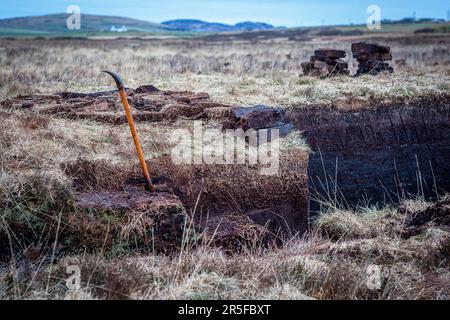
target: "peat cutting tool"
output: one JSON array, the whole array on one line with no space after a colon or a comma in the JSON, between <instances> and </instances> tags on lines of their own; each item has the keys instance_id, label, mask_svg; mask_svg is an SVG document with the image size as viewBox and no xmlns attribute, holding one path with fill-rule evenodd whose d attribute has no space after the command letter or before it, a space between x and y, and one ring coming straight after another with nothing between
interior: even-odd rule
<instances>
[{"instance_id":1,"label":"peat cutting tool","mask_svg":"<svg viewBox=\"0 0 450 320\"><path fill-rule=\"evenodd\" d=\"M147 166L144 157L141 145L138 136L134 123L128 102L125 89L124 84L120 76L113 72L109 71L102 71L112 76L116 83L123 106L125 110L126 117L131 131L132 136L136 149L139 160L144 177L146 181L146 189L150 192L155 192L154 186L151 180Z\"/></svg>"}]
</instances>

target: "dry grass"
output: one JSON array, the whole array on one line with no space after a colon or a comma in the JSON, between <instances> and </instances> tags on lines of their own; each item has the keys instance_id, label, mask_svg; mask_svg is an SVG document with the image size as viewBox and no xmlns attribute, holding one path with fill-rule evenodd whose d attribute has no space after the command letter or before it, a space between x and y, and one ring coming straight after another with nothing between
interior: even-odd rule
<instances>
[{"instance_id":1,"label":"dry grass","mask_svg":"<svg viewBox=\"0 0 450 320\"><path fill-rule=\"evenodd\" d=\"M261 103L286 106L316 103L327 103L340 99L359 98L364 100L369 98L408 97L418 94L449 92L449 36L444 36L415 39L405 35L405 39L377 39L392 46L395 72L394 76L358 78L341 77L319 80L301 75L301 62L308 60L314 49L321 47L332 47L346 50L351 70L356 70L356 60L351 58L350 45L356 39L317 39L313 42L278 41L272 42L213 42L186 40L141 41L137 40L71 40L27 40L15 41L1 40L0 53L0 98L33 92L52 93L58 91L94 91L111 88L110 79L99 72L105 69L114 70L121 74L129 86L134 87L144 84L152 84L162 89L182 89L209 92L213 99L222 102L236 104L248 104Z\"/></svg>"},{"instance_id":2,"label":"dry grass","mask_svg":"<svg viewBox=\"0 0 450 320\"><path fill-rule=\"evenodd\" d=\"M204 246L191 246L192 234L184 234L188 244L175 256L132 252L120 244L107 248L103 233L96 237L93 251L61 254L57 238L63 235L73 213L73 176L65 174L66 164L80 161L109 164L131 173L137 165L127 126L106 124L87 120L77 121L0 109L0 240L3 254L15 253L0 263L0 299L60 299L66 296L66 266L75 264L81 267L82 287L73 297L99 299L129 298L140 299L308 299L447 299L450 294L448 259L450 230L438 225L428 225L419 235L405 239L401 232L408 211L415 212L432 205L421 201L407 202L405 212L392 207L378 209L365 208L356 212L331 209L315 221L311 231L301 239L295 238L282 248L244 248L240 253L227 254L222 250ZM111 88L110 78L100 75L101 69L112 69L120 73L130 87L151 83L162 89L205 91L216 101L232 104L264 104L292 107L341 101L345 103L358 100L407 98L422 94L448 93L450 72L448 36L415 41L383 40L392 45L396 72L393 76L318 79L302 76L300 63L307 59L315 48L329 46L349 50L351 39L337 41L320 39L314 42L241 42L223 43L176 40L152 41L129 40L125 42L64 40L0 40L0 99L26 93L51 93L64 90L88 92ZM139 123L138 128L145 153L151 164L168 150L167 134L175 128L191 126L186 120L173 123ZM366 272L369 265L378 265L390 272L378 290L368 289ZM304 151L308 148L298 131L283 141L283 148L286 153L299 149ZM200 185L189 185L194 203ZM274 186L293 186L278 178ZM114 223L114 213L108 213L104 221ZM20 242L26 238L38 240L34 244ZM107 182L113 185L120 177L116 175ZM241 187L237 183L236 198ZM194 174L185 168L185 175Z\"/></svg>"},{"instance_id":3,"label":"dry grass","mask_svg":"<svg viewBox=\"0 0 450 320\"><path fill-rule=\"evenodd\" d=\"M0 278L5 287L3 298L44 298L62 299L68 294L63 282L67 279L66 266L76 265L81 268L82 287L73 298L113 299L117 298L146 299L358 299L446 299L450 293L448 283L448 255L435 253L448 250L449 231L441 230L440 240L431 242L419 237L402 240L395 231L404 217L393 208L363 213L367 216L360 221L362 228L374 228L373 221L369 222L368 215L373 215L375 220L389 212L387 220L391 225L376 231L364 239L358 234L355 238L346 233L346 238L337 240L318 235L325 231L320 223L316 224L310 234L302 239L294 240L283 248L257 252L253 250L238 254L226 255L221 250L203 247L193 250L187 250L172 258L159 255L129 255L118 258L109 259L99 255L85 255L67 256L50 266L43 257L32 262L22 261L15 266L5 265ZM383 269L381 285L377 290L367 286L368 276L367 267L371 265L376 265ZM350 230L356 224L345 215L339 220L340 213L336 213L335 224L342 228L347 224ZM47 279L51 279L49 287L45 287Z\"/></svg>"},{"instance_id":4,"label":"dry grass","mask_svg":"<svg viewBox=\"0 0 450 320\"><path fill-rule=\"evenodd\" d=\"M365 208L358 212L347 211L336 209L330 212L323 212L317 222L319 229L329 237L333 239L340 239L369 238L374 235L382 233L385 224L386 217L389 213L389 209L380 210L367 208Z\"/></svg>"}]
</instances>

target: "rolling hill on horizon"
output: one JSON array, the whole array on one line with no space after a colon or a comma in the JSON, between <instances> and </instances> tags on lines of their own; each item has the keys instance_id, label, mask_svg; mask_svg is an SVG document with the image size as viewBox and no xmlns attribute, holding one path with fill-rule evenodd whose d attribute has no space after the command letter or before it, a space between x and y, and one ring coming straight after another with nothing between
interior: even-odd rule
<instances>
[{"instance_id":1,"label":"rolling hill on horizon","mask_svg":"<svg viewBox=\"0 0 450 320\"><path fill-rule=\"evenodd\" d=\"M4 19L0 19L0 28L4 30L6 29L17 30L29 30L35 32L40 32L45 33L77 31L94 32L108 31L113 26L120 26L125 25L128 30L151 32L163 32L171 28L156 23L130 18L115 16L109 16L85 14L81 14L81 30L67 30L66 21L69 15L64 13L59 14L53 14L37 16L21 17Z\"/></svg>"},{"instance_id":2,"label":"rolling hill on horizon","mask_svg":"<svg viewBox=\"0 0 450 320\"><path fill-rule=\"evenodd\" d=\"M67 29L66 22L70 14L62 13L56 14L0 19L0 34L32 34L36 35L69 34L100 32L110 32L112 27L118 27L125 26L127 31L139 32L158 33L162 34L173 32L227 32L240 31L263 30L275 29L273 26L265 23L246 21L231 25L221 23L190 19L182 19L166 21L160 24L126 17L85 14L81 15L81 30L71 30Z\"/></svg>"},{"instance_id":3,"label":"rolling hill on horizon","mask_svg":"<svg viewBox=\"0 0 450 320\"><path fill-rule=\"evenodd\" d=\"M231 25L222 23L208 22L202 20L194 19L177 19L163 22L160 24L173 28L174 30L183 31L208 32L225 32L242 31L263 30L267 30L274 29L275 27L267 23L247 21L238 23Z\"/></svg>"}]
</instances>

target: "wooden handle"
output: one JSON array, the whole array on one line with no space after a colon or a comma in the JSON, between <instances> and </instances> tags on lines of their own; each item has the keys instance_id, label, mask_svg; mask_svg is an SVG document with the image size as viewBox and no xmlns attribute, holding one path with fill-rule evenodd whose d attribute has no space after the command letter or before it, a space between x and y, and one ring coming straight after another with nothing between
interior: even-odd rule
<instances>
[{"instance_id":1,"label":"wooden handle","mask_svg":"<svg viewBox=\"0 0 450 320\"><path fill-rule=\"evenodd\" d=\"M154 186L152 183L147 166L145 160L140 142L138 136L134 123L128 102L126 95L126 90L125 92L124 84L120 76L113 72L107 71L102 71L109 74L114 78L114 79L117 86L122 103L124 107L127 119L131 132L138 156L141 168L145 178L146 182L146 186L147 190L151 192L155 192Z\"/></svg>"},{"instance_id":2,"label":"wooden handle","mask_svg":"<svg viewBox=\"0 0 450 320\"><path fill-rule=\"evenodd\" d=\"M154 186L151 181L149 173L144 157L141 145L138 136L134 123L129 105L127 99L125 90L123 87L119 89L119 93L121 98L122 103L124 107L127 119L138 156L142 171L146 180L147 186L148 191L153 192L155 191Z\"/></svg>"}]
</instances>

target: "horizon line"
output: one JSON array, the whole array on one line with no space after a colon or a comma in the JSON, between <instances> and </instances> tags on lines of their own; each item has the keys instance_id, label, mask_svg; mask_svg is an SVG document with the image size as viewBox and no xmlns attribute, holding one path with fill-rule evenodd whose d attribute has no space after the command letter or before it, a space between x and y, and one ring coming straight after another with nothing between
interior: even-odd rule
<instances>
[{"instance_id":1,"label":"horizon line","mask_svg":"<svg viewBox=\"0 0 450 320\"><path fill-rule=\"evenodd\" d=\"M317 27L324 26L322 27L341 26L358 26L363 25L367 22L356 22L345 24L321 24L299 25L294 26L280 25L274 25L268 22L259 21L253 20L244 20L231 24L220 21L211 21L195 18L177 18L169 19L158 22L128 16L114 15L94 13L81 13L81 16L86 15L95 16L112 17L132 19L138 21L157 24L161 24L165 22L171 21L182 20L189 20L200 21L210 23L217 23L230 26L233 26L239 23L246 22L261 23L268 24L276 28L296 28ZM411 16L406 16L400 19L385 18L381 21L398 22L408 19L415 19L416 22L420 22L420 21L425 19L429 19L437 21L442 21L447 23L449 22L446 18L430 17L415 18ZM55 13L38 14L34 15L16 16L8 17L4 18L0 18L0 20L6 20L26 18L41 17L52 15L70 15L70 13L62 12L53 12Z\"/></svg>"}]
</instances>

